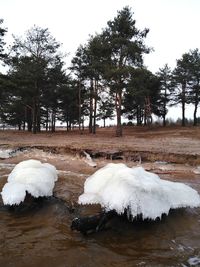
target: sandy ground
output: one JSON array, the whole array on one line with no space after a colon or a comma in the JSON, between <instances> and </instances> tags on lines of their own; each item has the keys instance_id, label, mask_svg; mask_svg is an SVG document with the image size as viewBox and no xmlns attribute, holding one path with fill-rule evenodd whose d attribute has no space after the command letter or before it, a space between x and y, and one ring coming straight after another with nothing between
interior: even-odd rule
<instances>
[{"instance_id":1,"label":"sandy ground","mask_svg":"<svg viewBox=\"0 0 200 267\"><path fill-rule=\"evenodd\" d=\"M150 161L165 161L175 163L182 163L196 166L200 165L200 127L169 127L165 128L161 127L148 128L144 127L124 127L123 138L115 137L115 129L110 127L110 128L99 128L96 135L91 134L90 135L86 129L81 135L78 131L67 132L63 130L53 133L48 133L44 132L34 135L31 133L19 131L0 131L0 148L9 147L23 147L46 150L50 154L48 160L56 161L56 165L61 169L66 169L67 165L70 161L72 171L79 169L84 173L88 172L83 158L80 157L80 152L84 150L94 152L94 153L105 152L104 156L106 157L106 153L111 154L121 152L122 157L118 160L137 162L141 156L143 162ZM35 158L41 157L41 153L35 152L35 156L33 152L29 156ZM20 161L20 155L15 159L10 159L6 160L8 163L14 161ZM99 165L103 165L101 163L105 158L95 159ZM52 154L50 152L56 153L57 155L51 159ZM131 157L134 155L139 155L139 157Z\"/></svg>"},{"instance_id":2,"label":"sandy ground","mask_svg":"<svg viewBox=\"0 0 200 267\"><path fill-rule=\"evenodd\" d=\"M115 137L115 129L111 127L103 129L103 128L98 129L96 135L90 134L89 135L87 129L81 134L77 131L67 132L63 130L53 133L48 133L44 132L34 135L32 133L15 131L0 131L0 145L11 146L40 146L63 147L63 148L68 147L74 149L85 149L108 150L122 150L143 151L170 152L174 153L200 155L200 127L169 127L165 128L161 127L148 128L142 127L125 127L123 138Z\"/></svg>"}]
</instances>

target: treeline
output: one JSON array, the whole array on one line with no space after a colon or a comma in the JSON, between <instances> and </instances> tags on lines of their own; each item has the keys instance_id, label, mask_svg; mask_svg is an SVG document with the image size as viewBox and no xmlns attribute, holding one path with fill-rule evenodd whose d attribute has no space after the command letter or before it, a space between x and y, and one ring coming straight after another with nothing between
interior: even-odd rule
<instances>
[{"instance_id":1,"label":"treeline","mask_svg":"<svg viewBox=\"0 0 200 267\"><path fill-rule=\"evenodd\" d=\"M122 125L121 120L122 116L132 120L136 120L137 125L148 124L152 123L152 115L154 114L161 118L165 127L166 117L170 105L182 104L182 126L185 126L186 121L185 106L191 103L194 107L193 125L198 125L197 113L200 97L200 53L197 48L186 53L178 60L175 69L171 70L166 64L158 73L154 74L143 65L143 55L151 52L151 48L146 46L145 39L149 31L148 29L140 30L136 28L136 22L133 18L133 12L128 6L119 11L114 19L107 22L107 27L99 34L90 37L87 43L78 48L69 68L65 71L64 57L60 51L61 46L52 36L48 30L35 26L28 31L23 38L14 37L14 41L9 53L5 52L4 37L7 31L3 25L3 20L0 20L0 59L9 69L7 74L0 74L0 119L1 123L37 133L43 129L54 132L56 121L66 123L68 131L75 126L83 131L86 118L89 122L89 133L96 133L97 120L103 119L105 127L106 119L117 118L116 136L122 136Z\"/></svg>"}]
</instances>

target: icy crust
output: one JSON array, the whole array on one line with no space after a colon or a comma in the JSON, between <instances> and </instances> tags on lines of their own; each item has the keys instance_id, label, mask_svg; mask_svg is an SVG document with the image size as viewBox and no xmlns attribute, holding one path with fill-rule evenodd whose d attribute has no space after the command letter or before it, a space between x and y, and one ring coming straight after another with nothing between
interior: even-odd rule
<instances>
[{"instance_id":1,"label":"icy crust","mask_svg":"<svg viewBox=\"0 0 200 267\"><path fill-rule=\"evenodd\" d=\"M4 150L0 149L0 158L2 159L6 159L11 157L11 153L14 152L10 149L2 149Z\"/></svg>"},{"instance_id":2,"label":"icy crust","mask_svg":"<svg viewBox=\"0 0 200 267\"><path fill-rule=\"evenodd\" d=\"M78 204L99 204L108 211L114 209L118 214L122 214L127 209L129 214L133 218L141 214L143 219L155 219L163 214L168 214L170 209L173 209L185 207L196 207L200 206L200 197L196 190L182 183L168 181L160 179L158 175L146 171L141 167L130 168L123 164L116 164L110 163L93 174L85 180L84 193L79 197Z\"/></svg>"},{"instance_id":3,"label":"icy crust","mask_svg":"<svg viewBox=\"0 0 200 267\"><path fill-rule=\"evenodd\" d=\"M39 197L50 196L53 194L53 190L55 183L58 179L57 174L56 168L52 165L47 163L41 163L39 160L29 160L23 161L16 165L8 177L7 183L4 186L1 193L4 205L17 205L24 201L26 195L26 191L34 197L38 198Z\"/></svg>"}]
</instances>

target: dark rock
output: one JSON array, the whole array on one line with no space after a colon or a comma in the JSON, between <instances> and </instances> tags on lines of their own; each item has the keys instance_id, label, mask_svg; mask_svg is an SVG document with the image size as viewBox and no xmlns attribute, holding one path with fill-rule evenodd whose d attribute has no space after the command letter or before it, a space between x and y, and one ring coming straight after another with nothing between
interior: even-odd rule
<instances>
[{"instance_id":1,"label":"dark rock","mask_svg":"<svg viewBox=\"0 0 200 267\"><path fill-rule=\"evenodd\" d=\"M83 217L78 217L74 218L72 222L71 227L72 230L76 230L80 232L85 235L91 233L100 231L106 229L106 226L108 222L109 221L115 216L118 214L113 210L108 212L103 212L96 215L94 215Z\"/></svg>"}]
</instances>

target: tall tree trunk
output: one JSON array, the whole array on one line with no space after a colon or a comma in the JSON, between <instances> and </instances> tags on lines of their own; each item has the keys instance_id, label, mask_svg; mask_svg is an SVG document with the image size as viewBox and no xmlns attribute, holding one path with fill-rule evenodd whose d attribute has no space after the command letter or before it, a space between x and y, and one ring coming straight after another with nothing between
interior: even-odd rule
<instances>
[{"instance_id":1,"label":"tall tree trunk","mask_svg":"<svg viewBox=\"0 0 200 267\"><path fill-rule=\"evenodd\" d=\"M194 112L193 117L193 126L197 126L197 109L198 105L195 104Z\"/></svg>"},{"instance_id":2,"label":"tall tree trunk","mask_svg":"<svg viewBox=\"0 0 200 267\"><path fill-rule=\"evenodd\" d=\"M167 90L165 89L164 97L163 110L163 127L167 126L166 125L166 115L167 111L166 106L167 94Z\"/></svg>"},{"instance_id":3,"label":"tall tree trunk","mask_svg":"<svg viewBox=\"0 0 200 267\"><path fill-rule=\"evenodd\" d=\"M185 102L182 102L182 125L184 128L185 124Z\"/></svg>"},{"instance_id":4,"label":"tall tree trunk","mask_svg":"<svg viewBox=\"0 0 200 267\"><path fill-rule=\"evenodd\" d=\"M145 107L144 111L145 115L145 119L144 124L147 125L151 124L152 122L152 118L151 103L149 95L148 97L145 97Z\"/></svg>"},{"instance_id":5,"label":"tall tree trunk","mask_svg":"<svg viewBox=\"0 0 200 267\"><path fill-rule=\"evenodd\" d=\"M193 121L194 119L193 124L195 126L197 126L197 113L199 101L199 90L197 89L195 96L195 104L194 108Z\"/></svg>"},{"instance_id":6,"label":"tall tree trunk","mask_svg":"<svg viewBox=\"0 0 200 267\"><path fill-rule=\"evenodd\" d=\"M183 83L182 86L182 125L184 128L185 124L185 99L186 87L186 83Z\"/></svg>"},{"instance_id":7,"label":"tall tree trunk","mask_svg":"<svg viewBox=\"0 0 200 267\"><path fill-rule=\"evenodd\" d=\"M53 130L55 133L56 129L56 111L54 111L53 125Z\"/></svg>"},{"instance_id":8,"label":"tall tree trunk","mask_svg":"<svg viewBox=\"0 0 200 267\"><path fill-rule=\"evenodd\" d=\"M69 125L70 127L69 122L69 120L67 119L66 123L67 129L67 133L69 130Z\"/></svg>"},{"instance_id":9,"label":"tall tree trunk","mask_svg":"<svg viewBox=\"0 0 200 267\"><path fill-rule=\"evenodd\" d=\"M106 125L106 118L104 116L103 121L103 126L105 129Z\"/></svg>"},{"instance_id":10,"label":"tall tree trunk","mask_svg":"<svg viewBox=\"0 0 200 267\"><path fill-rule=\"evenodd\" d=\"M122 131L121 116L121 106L122 98L122 94L121 90L117 92L116 91L115 104L116 109L117 121L116 136L117 137L122 137Z\"/></svg>"},{"instance_id":11,"label":"tall tree trunk","mask_svg":"<svg viewBox=\"0 0 200 267\"><path fill-rule=\"evenodd\" d=\"M55 112L56 111L52 110L51 123L51 132L55 132Z\"/></svg>"},{"instance_id":12,"label":"tall tree trunk","mask_svg":"<svg viewBox=\"0 0 200 267\"><path fill-rule=\"evenodd\" d=\"M89 133L92 133L92 129L93 115L93 93L94 89L92 88L94 88L93 79L91 79L90 92L90 106L89 111L90 109L89 122Z\"/></svg>"},{"instance_id":13,"label":"tall tree trunk","mask_svg":"<svg viewBox=\"0 0 200 267\"><path fill-rule=\"evenodd\" d=\"M36 79L35 84L35 96L33 98L33 110L32 108L33 116L33 133L36 134L38 129L38 116L39 100L39 91L38 82Z\"/></svg>"},{"instance_id":14,"label":"tall tree trunk","mask_svg":"<svg viewBox=\"0 0 200 267\"><path fill-rule=\"evenodd\" d=\"M166 127L166 117L167 116L163 115L163 127Z\"/></svg>"},{"instance_id":15,"label":"tall tree trunk","mask_svg":"<svg viewBox=\"0 0 200 267\"><path fill-rule=\"evenodd\" d=\"M147 123L147 117L146 106L144 109L144 124L146 127Z\"/></svg>"},{"instance_id":16,"label":"tall tree trunk","mask_svg":"<svg viewBox=\"0 0 200 267\"><path fill-rule=\"evenodd\" d=\"M48 131L49 117L49 110L47 107L46 112L46 120L45 125L46 133Z\"/></svg>"},{"instance_id":17,"label":"tall tree trunk","mask_svg":"<svg viewBox=\"0 0 200 267\"><path fill-rule=\"evenodd\" d=\"M82 133L81 126L81 83L79 80L78 94L78 103L79 112L78 115L79 113L78 121L79 125L79 129L80 135Z\"/></svg>"},{"instance_id":18,"label":"tall tree trunk","mask_svg":"<svg viewBox=\"0 0 200 267\"><path fill-rule=\"evenodd\" d=\"M98 82L99 81L95 80L94 91L94 106L93 121L93 128L92 133L95 134L96 134L96 116L97 102L97 94L98 86Z\"/></svg>"},{"instance_id":19,"label":"tall tree trunk","mask_svg":"<svg viewBox=\"0 0 200 267\"><path fill-rule=\"evenodd\" d=\"M38 101L37 102L37 132L40 132L41 130L41 122L40 109Z\"/></svg>"},{"instance_id":20,"label":"tall tree trunk","mask_svg":"<svg viewBox=\"0 0 200 267\"><path fill-rule=\"evenodd\" d=\"M37 130L37 108L36 97L34 97L33 100L33 105L32 114L33 128L33 133L36 134Z\"/></svg>"},{"instance_id":21,"label":"tall tree trunk","mask_svg":"<svg viewBox=\"0 0 200 267\"><path fill-rule=\"evenodd\" d=\"M143 121L143 116L144 118L143 113L142 115L143 110L139 104L137 107L137 126L141 126Z\"/></svg>"}]
</instances>

